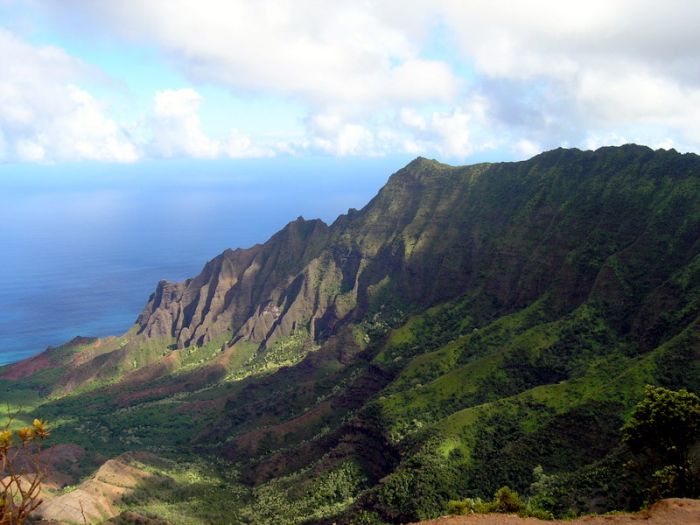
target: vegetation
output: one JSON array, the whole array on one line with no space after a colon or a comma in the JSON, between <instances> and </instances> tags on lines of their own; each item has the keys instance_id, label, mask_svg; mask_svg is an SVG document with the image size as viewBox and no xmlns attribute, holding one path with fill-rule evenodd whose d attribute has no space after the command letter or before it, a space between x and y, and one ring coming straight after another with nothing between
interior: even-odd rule
<instances>
[{"instance_id":1,"label":"vegetation","mask_svg":"<svg viewBox=\"0 0 700 525\"><path fill-rule=\"evenodd\" d=\"M523 501L519 494L504 486L497 490L491 501L482 501L480 498L448 501L447 510L450 514L464 515L474 513L497 513L516 514L522 517L533 517L541 519L552 519L552 514L544 509L533 506L532 501L527 502Z\"/></svg>"},{"instance_id":2,"label":"vegetation","mask_svg":"<svg viewBox=\"0 0 700 525\"><path fill-rule=\"evenodd\" d=\"M648 501L652 501L669 496L694 498L700 496L700 458L693 456L693 448L700 443L700 397L685 390L675 391L660 387L648 386L645 390L644 399L635 406L631 417L623 428L623 441L630 449L635 457L627 466L638 473L643 481Z\"/></svg>"},{"instance_id":3,"label":"vegetation","mask_svg":"<svg viewBox=\"0 0 700 525\"><path fill-rule=\"evenodd\" d=\"M590 152L555 150L521 163L452 167L419 158L394 175L366 208L341 217L332 225L297 219L264 244L247 250L227 251L207 264L200 277L167 286L169 306L162 306L166 285L160 285L135 327L121 338L75 341L46 353L43 369L3 368L0 372L0 401L27 404L27 418L51 419L55 442L76 444L86 449L73 483L77 485L105 459L130 451L148 451L160 459L144 466L158 474L123 500L122 510L186 525L215 522L375 524L409 522L451 512L500 511L547 517L634 508L663 494L696 495L697 394L700 390L700 177L700 158L626 145Z\"/></svg>"},{"instance_id":4,"label":"vegetation","mask_svg":"<svg viewBox=\"0 0 700 525\"><path fill-rule=\"evenodd\" d=\"M31 427L23 427L16 431L9 430L13 419L11 416L0 434L0 525L20 525L26 522L31 514L41 503L40 494L41 484L45 475L45 466L42 461L40 443L49 436L46 422L35 418Z\"/></svg>"}]
</instances>

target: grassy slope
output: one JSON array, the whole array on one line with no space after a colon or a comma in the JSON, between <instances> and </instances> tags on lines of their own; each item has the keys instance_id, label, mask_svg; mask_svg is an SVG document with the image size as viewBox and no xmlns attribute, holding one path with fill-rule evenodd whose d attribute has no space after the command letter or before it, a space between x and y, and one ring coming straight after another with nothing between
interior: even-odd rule
<instances>
[{"instance_id":1,"label":"grassy slope","mask_svg":"<svg viewBox=\"0 0 700 525\"><path fill-rule=\"evenodd\" d=\"M617 429L647 382L699 391L700 303L700 179L686 176L688 158L617 149L593 160L586 154L563 171L560 162L578 154L565 151L524 163L455 169L429 163L427 178L451 172L447 187L426 182L425 197L392 249L414 257L406 269L368 284L364 315L318 347L301 329L263 351L242 342L222 353L223 338L204 346L173 350L168 339L130 344L129 334L101 345L69 345L55 351L55 366L17 381L0 381L2 399L26 407L26 418L39 416L55 422L55 440L81 443L97 456L144 448L200 470L215 469L204 481L171 465L159 467L173 482L148 488L148 494L127 503L133 508L166 516L175 523L203 523L213 519L201 506L253 523L297 523L306 519L350 521L359 509L375 511L396 522L441 513L446 498L490 494L503 483L524 491L533 480L532 469L540 463L581 500L563 500L562 505L582 510L598 505L619 505L620 501L600 501L606 482L615 487ZM484 265L466 294L445 301L437 274L432 282L420 272L436 273L430 254L439 252L446 275L455 275L471 251L496 262ZM386 217L369 206L356 237L366 250L382 251L376 227ZM417 304L401 275L411 275L418 291L436 299L429 308ZM398 182L384 190L378 201L413 195ZM463 247L450 245L466 224L476 241ZM460 198L498 205L491 209L486 204L455 212L453 206ZM365 265L374 272L382 256ZM431 228L437 224L447 229L439 236ZM591 169L615 176L590 176Z\"/></svg>"}]
</instances>

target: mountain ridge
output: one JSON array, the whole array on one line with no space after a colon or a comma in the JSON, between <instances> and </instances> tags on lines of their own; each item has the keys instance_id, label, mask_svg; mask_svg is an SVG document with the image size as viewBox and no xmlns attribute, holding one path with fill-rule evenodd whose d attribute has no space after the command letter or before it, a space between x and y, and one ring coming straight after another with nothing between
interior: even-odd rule
<instances>
[{"instance_id":1,"label":"mountain ridge","mask_svg":"<svg viewBox=\"0 0 700 525\"><path fill-rule=\"evenodd\" d=\"M264 243L247 249L227 250L207 263L199 275L179 283L160 282L133 327L123 336L101 340L79 339L49 352L42 368L23 364L1 369L0 400L32 399L30 416L62 421L55 433L60 442L77 442L96 455L111 456L142 449L172 458L214 462L223 488L245 495L221 505L233 516L256 523L352 523L358 513L392 524L438 516L449 498L488 497L504 483L520 491L530 490L535 465L545 467L557 496L553 512L607 510L640 503L621 475L624 454L619 447L619 429L647 383L700 391L700 157L630 145L589 151L557 149L520 162L451 166L419 157L394 174L368 205L338 217L332 224L297 218ZM168 486L150 488L165 499ZM164 470L162 476L178 480L175 470ZM145 499L131 506L143 511Z\"/></svg>"},{"instance_id":2,"label":"mountain ridge","mask_svg":"<svg viewBox=\"0 0 700 525\"><path fill-rule=\"evenodd\" d=\"M201 345L220 335L223 329L231 327L233 332L241 330L243 318L247 317L247 323L240 336L263 344L268 338L288 335L291 329L306 315L318 320L328 311L329 304L324 312L316 306L299 308L304 313L296 313L285 320L286 309L292 307L281 297L288 292L294 292L292 284L304 265L319 256L317 252L301 254L289 253L287 262L278 260L274 254L271 265L277 268L277 275L262 274L266 281L277 279L288 279L280 285L285 290L263 290L254 298L249 295L245 299L256 303L257 312L238 308L231 318L217 325L215 318L223 312L220 307L211 313L213 328L201 327L205 320L200 318L210 312L212 300L217 304L222 302L221 294L227 292L238 284L238 278L228 284L229 274L218 283L201 282L214 271L209 265L226 265L241 266L250 271L248 264L260 264L260 257L265 258L256 246L247 250L227 251L210 262L199 276L185 282L185 287L208 286L207 292L189 291L184 300L194 295L206 298L205 302L196 306L191 302L179 312L171 316L170 329L161 326L165 321L162 316L163 310L155 311L165 290L160 288L156 290L153 306L149 303L137 321L139 334L145 331L151 336L174 336L181 347L195 342ZM293 221L261 247L277 244L280 251L291 250L291 245L276 241L286 234L292 235L303 224L317 237L318 243L330 240L334 261L318 261L324 271L343 272L341 289L354 287L353 278L358 276L359 260L368 263L377 255L375 245L385 245L396 240L396 232L409 224L416 207L413 201L418 194L425 199L425 181L438 180L443 184L449 184L448 177L461 169L419 157L389 178L387 184L371 202L362 210L341 216L328 227L320 221ZM484 170L530 164L549 166L575 155L591 158L597 152L584 152L559 148L536 156L528 161L500 164L479 164L468 167L468 178L476 177ZM624 146L616 149L601 148L598 152L608 153L631 151L641 160L654 154L653 149L637 146ZM394 218L394 223L382 223L379 217L380 213ZM316 334L316 321L308 326L312 334ZM343 229L348 229L353 240L349 242ZM355 298L361 304L368 299L360 295ZM179 285L163 284L168 290ZM557 220L553 215L541 220ZM278 322L276 315L282 315L282 323ZM660 155L674 155L671 150ZM271 309L265 310L263 303L267 303ZM217 270L222 273L226 268L222 267ZM212 285L218 286L220 290L212 289ZM315 296L314 301L324 300ZM200 320L193 322L193 316ZM276 333L272 325L279 329Z\"/></svg>"}]
</instances>

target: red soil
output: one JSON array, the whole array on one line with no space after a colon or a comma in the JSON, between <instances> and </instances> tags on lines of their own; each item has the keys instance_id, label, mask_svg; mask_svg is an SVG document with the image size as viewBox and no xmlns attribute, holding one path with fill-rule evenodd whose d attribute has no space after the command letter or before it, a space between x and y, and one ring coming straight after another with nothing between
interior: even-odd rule
<instances>
[{"instance_id":1,"label":"red soil","mask_svg":"<svg viewBox=\"0 0 700 525\"><path fill-rule=\"evenodd\" d=\"M650 508L646 510L630 514L594 515L582 517L574 520L562 521L558 520L550 521L544 521L533 518L521 518L515 515L497 514L474 514L466 516L448 516L432 520L420 522L420 525L642 525L700 525L700 500L674 498L659 501Z\"/></svg>"},{"instance_id":2,"label":"red soil","mask_svg":"<svg viewBox=\"0 0 700 525\"><path fill-rule=\"evenodd\" d=\"M48 350L33 357L19 362L9 367L4 373L0 374L0 379L7 380L17 380L22 379L44 369L54 366L54 363L49 354Z\"/></svg>"}]
</instances>

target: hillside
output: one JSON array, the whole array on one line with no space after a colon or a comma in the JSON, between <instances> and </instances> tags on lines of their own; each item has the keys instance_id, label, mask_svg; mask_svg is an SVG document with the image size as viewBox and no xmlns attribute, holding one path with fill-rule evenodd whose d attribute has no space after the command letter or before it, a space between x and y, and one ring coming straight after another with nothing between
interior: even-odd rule
<instances>
[{"instance_id":1,"label":"hillside","mask_svg":"<svg viewBox=\"0 0 700 525\"><path fill-rule=\"evenodd\" d=\"M642 502L621 466L627 459L618 431L648 383L700 392L700 156L631 145L588 151L557 149L522 162L453 167L420 157L398 171L365 207L342 215L332 224L298 218L260 246L226 251L206 264L200 275L180 283L160 282L132 328L123 336L100 339L81 338L0 371L0 401L24 408L24 418L42 417L55 423L54 441L84 447L83 475L89 476L106 460L134 450L150 452L141 468L156 475L126 497L119 508L182 523L301 523L408 522L442 515L448 499L489 496L503 484L527 494L536 478L533 469L539 465L547 476L555 514L631 508Z\"/></svg>"},{"instance_id":2,"label":"hillside","mask_svg":"<svg viewBox=\"0 0 700 525\"><path fill-rule=\"evenodd\" d=\"M670 499L660 501L647 510L638 513L607 515L598 517L588 516L574 520L558 521L544 521L531 518L521 518L511 515L478 515L445 517L434 520L421 522L420 525L505 525L566 524L577 525L581 523L588 525L613 524L620 525L635 524L642 520L649 525L690 525L700 522L700 504L699 500L683 499Z\"/></svg>"}]
</instances>

